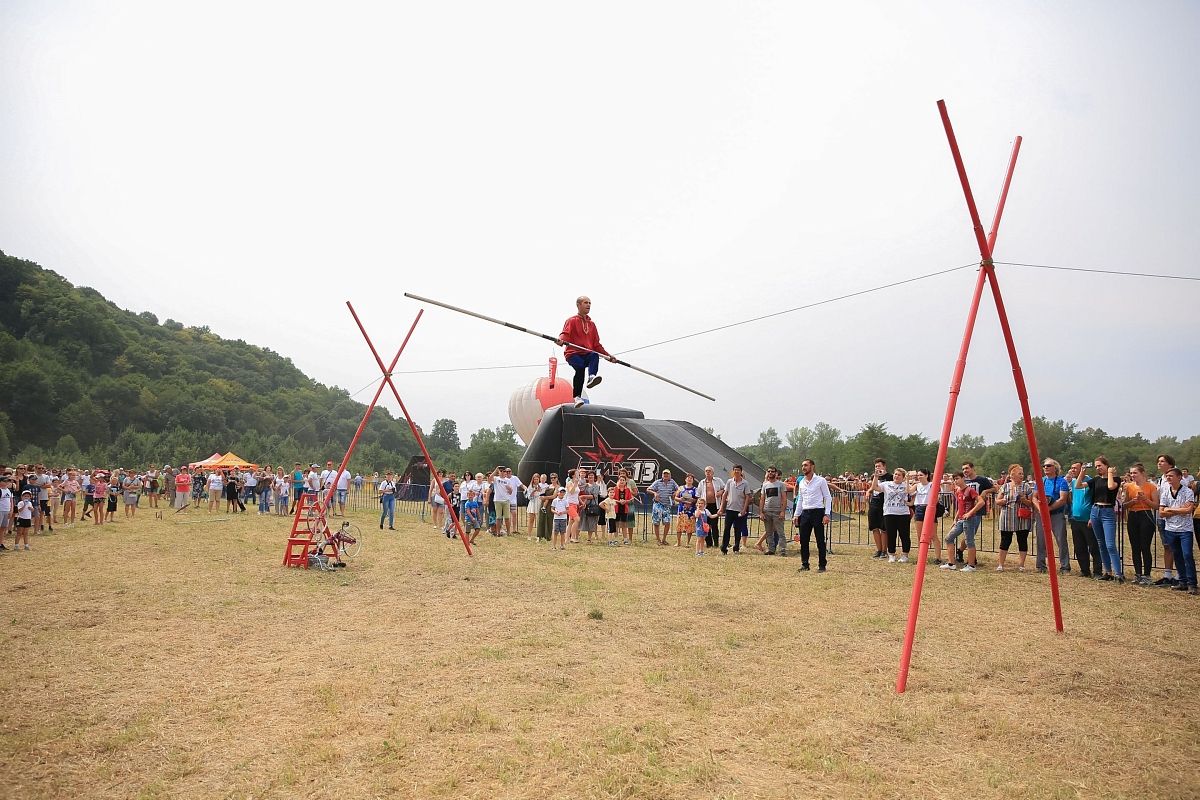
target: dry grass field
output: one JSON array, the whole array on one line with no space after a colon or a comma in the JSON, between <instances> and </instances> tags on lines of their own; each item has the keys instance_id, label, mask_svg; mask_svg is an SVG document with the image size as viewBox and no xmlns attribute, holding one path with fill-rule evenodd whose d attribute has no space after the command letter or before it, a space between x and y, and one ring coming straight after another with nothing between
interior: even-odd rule
<instances>
[{"instance_id":1,"label":"dry grass field","mask_svg":"<svg viewBox=\"0 0 1200 800\"><path fill-rule=\"evenodd\" d=\"M873 562L861 548L838 553L828 574L797 573L798 561L750 555L696 558L683 548L578 546L558 553L524 538L482 539L475 558L419 521L404 519L397 533L381 532L364 514L365 551L342 573L284 569L280 563L288 520L247 515L219 522L195 510L160 522L144 512L136 521L35 537L32 552L0 554L0 697L0 796L18 798L697 798L850 797L1095 798L1200 797L1200 602L1176 593L1063 578L1065 635L1053 634L1044 575L930 572L908 693L898 697L892 689L914 566Z\"/></svg>"}]
</instances>

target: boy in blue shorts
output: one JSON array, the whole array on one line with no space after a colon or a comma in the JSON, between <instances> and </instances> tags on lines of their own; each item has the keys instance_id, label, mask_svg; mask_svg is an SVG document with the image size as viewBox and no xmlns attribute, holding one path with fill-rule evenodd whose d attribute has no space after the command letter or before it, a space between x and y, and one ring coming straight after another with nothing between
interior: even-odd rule
<instances>
[{"instance_id":1,"label":"boy in blue shorts","mask_svg":"<svg viewBox=\"0 0 1200 800\"><path fill-rule=\"evenodd\" d=\"M481 514L481 503L479 502L477 490L472 489L468 491L467 498L463 505L464 517L463 523L464 529L471 532L470 541L473 544L483 526Z\"/></svg>"}]
</instances>

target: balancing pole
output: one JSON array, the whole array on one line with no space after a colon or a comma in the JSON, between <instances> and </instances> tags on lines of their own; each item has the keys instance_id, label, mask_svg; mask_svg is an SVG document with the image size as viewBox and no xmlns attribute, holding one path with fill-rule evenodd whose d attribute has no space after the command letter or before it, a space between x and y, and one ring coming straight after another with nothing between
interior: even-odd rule
<instances>
[{"instance_id":1,"label":"balancing pole","mask_svg":"<svg viewBox=\"0 0 1200 800\"><path fill-rule=\"evenodd\" d=\"M512 323L445 303L405 292L405 296L416 301L426 303L467 315L553 342L558 343L558 337L526 328ZM633 365L623 360L613 357L613 363L620 365L667 383L708 400L715 401L714 397L653 372ZM607 357L597 351L569 342L564 343L579 350Z\"/></svg>"},{"instance_id":2,"label":"balancing pole","mask_svg":"<svg viewBox=\"0 0 1200 800\"><path fill-rule=\"evenodd\" d=\"M391 368L386 368L351 303L347 300L346 304L383 374L384 380L380 387L385 383L390 387L430 469L432 483L437 483L437 488L443 499L467 554L473 556L472 550L458 516L442 483L437 480L437 469L422 437L392 380Z\"/></svg>"},{"instance_id":3,"label":"balancing pole","mask_svg":"<svg viewBox=\"0 0 1200 800\"><path fill-rule=\"evenodd\" d=\"M963 191L982 260L968 313L964 335L952 380L932 481L935 486L941 485L956 406L985 279L992 290L1014 373L1014 380L1020 402L1033 464L1040 464L1028 403L1027 393L991 258L1022 140L1020 136L1016 137L990 232L985 236L944 100L939 100L937 104ZM937 495L931 492L921 531L919 554L896 684L897 693L905 692L929 548L935 528ZM1034 476L1038 492L1044 543L1049 566L1052 601L1057 631L1063 630L1057 575L1053 566L1054 558L1049 513L1043 483Z\"/></svg>"}]
</instances>

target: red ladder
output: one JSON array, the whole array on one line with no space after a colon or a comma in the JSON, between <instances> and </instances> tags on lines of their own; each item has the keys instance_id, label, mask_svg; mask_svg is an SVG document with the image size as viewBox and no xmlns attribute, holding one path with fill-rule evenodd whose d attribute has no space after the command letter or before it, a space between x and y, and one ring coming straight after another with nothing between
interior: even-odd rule
<instances>
[{"instance_id":1,"label":"red ladder","mask_svg":"<svg viewBox=\"0 0 1200 800\"><path fill-rule=\"evenodd\" d=\"M309 568L309 555L316 551L316 544L309 516L313 509L316 509L317 518L323 518L323 512L314 494L303 491L296 504L296 510L288 540L283 561L284 566Z\"/></svg>"}]
</instances>

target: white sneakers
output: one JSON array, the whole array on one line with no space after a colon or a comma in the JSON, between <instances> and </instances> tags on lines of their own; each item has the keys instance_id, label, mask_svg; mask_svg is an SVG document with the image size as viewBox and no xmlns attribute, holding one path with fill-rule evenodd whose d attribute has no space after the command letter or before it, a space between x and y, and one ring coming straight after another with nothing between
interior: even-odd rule
<instances>
[{"instance_id":1,"label":"white sneakers","mask_svg":"<svg viewBox=\"0 0 1200 800\"><path fill-rule=\"evenodd\" d=\"M907 563L909 560L907 555L901 555L898 559L899 564L900 563Z\"/></svg>"},{"instance_id":2,"label":"white sneakers","mask_svg":"<svg viewBox=\"0 0 1200 800\"><path fill-rule=\"evenodd\" d=\"M581 398L576 396L573 400L574 407L578 408L585 404Z\"/></svg>"},{"instance_id":3,"label":"white sneakers","mask_svg":"<svg viewBox=\"0 0 1200 800\"><path fill-rule=\"evenodd\" d=\"M598 374L594 374L586 383L587 388L593 388L599 384L600 384L602 380L602 376Z\"/></svg>"},{"instance_id":4,"label":"white sneakers","mask_svg":"<svg viewBox=\"0 0 1200 800\"><path fill-rule=\"evenodd\" d=\"M957 566L952 562L948 562L940 565L938 569L945 570L956 570Z\"/></svg>"},{"instance_id":5,"label":"white sneakers","mask_svg":"<svg viewBox=\"0 0 1200 800\"><path fill-rule=\"evenodd\" d=\"M995 571L999 572L1003 572L1004 570L1004 566L1002 565L998 565L995 570Z\"/></svg>"},{"instance_id":6,"label":"white sneakers","mask_svg":"<svg viewBox=\"0 0 1200 800\"><path fill-rule=\"evenodd\" d=\"M888 563L896 563L897 559L894 554L890 554L888 558Z\"/></svg>"},{"instance_id":7,"label":"white sneakers","mask_svg":"<svg viewBox=\"0 0 1200 800\"><path fill-rule=\"evenodd\" d=\"M969 564L965 564L961 569L961 571L966 572L972 572L976 571L976 567Z\"/></svg>"}]
</instances>

